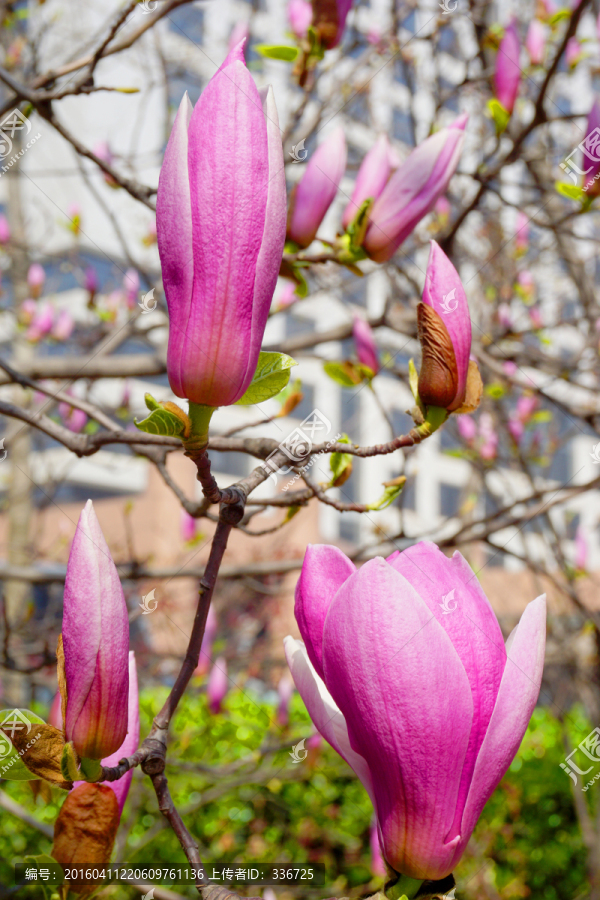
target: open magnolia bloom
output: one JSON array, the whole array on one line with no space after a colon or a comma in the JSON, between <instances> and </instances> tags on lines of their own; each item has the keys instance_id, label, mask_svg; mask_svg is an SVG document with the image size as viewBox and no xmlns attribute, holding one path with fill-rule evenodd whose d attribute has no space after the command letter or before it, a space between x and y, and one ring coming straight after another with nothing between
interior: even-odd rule
<instances>
[{"instance_id":1,"label":"open magnolia bloom","mask_svg":"<svg viewBox=\"0 0 600 900\"><path fill-rule=\"evenodd\" d=\"M368 561L359 569L337 548L324 545L308 546L297 588L295 614L304 643L289 637L285 640L286 656L297 687L318 730L355 771L373 801L384 858L395 871L412 878L438 880L450 874L459 859L482 810L518 750L538 696L543 668L545 640L545 596L530 602L505 645L498 621L471 568L457 551L450 560L433 543L423 541L406 550Z\"/></svg>"}]
</instances>

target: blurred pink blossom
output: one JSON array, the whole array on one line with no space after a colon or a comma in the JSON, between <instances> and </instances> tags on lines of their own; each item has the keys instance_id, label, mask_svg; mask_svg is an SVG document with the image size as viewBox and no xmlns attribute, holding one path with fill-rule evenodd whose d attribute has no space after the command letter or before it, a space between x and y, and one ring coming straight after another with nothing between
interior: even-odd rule
<instances>
[{"instance_id":1,"label":"blurred pink blossom","mask_svg":"<svg viewBox=\"0 0 600 900\"><path fill-rule=\"evenodd\" d=\"M56 340L65 341L69 339L74 329L74 320L68 310L64 309L60 311L52 329L52 335Z\"/></svg>"},{"instance_id":2,"label":"blurred pink blossom","mask_svg":"<svg viewBox=\"0 0 600 900\"><path fill-rule=\"evenodd\" d=\"M182 509L181 512L181 522L180 520L181 537L184 542L188 542L193 541L196 536L198 520L191 516L186 510Z\"/></svg>"},{"instance_id":3,"label":"blurred pink blossom","mask_svg":"<svg viewBox=\"0 0 600 900\"><path fill-rule=\"evenodd\" d=\"M227 672L227 666L225 658L220 655L216 660L211 670L207 686L207 697L210 710L213 714L219 713L222 708L222 703L228 691L229 686Z\"/></svg>"},{"instance_id":4,"label":"blurred pink blossom","mask_svg":"<svg viewBox=\"0 0 600 900\"><path fill-rule=\"evenodd\" d=\"M4 215L0 215L0 245L8 243L10 239L10 229L9 224L7 219Z\"/></svg>"},{"instance_id":5,"label":"blurred pink blossom","mask_svg":"<svg viewBox=\"0 0 600 900\"><path fill-rule=\"evenodd\" d=\"M38 263L33 263L28 270L27 281L32 296L35 300L40 296L46 277L43 267Z\"/></svg>"},{"instance_id":6,"label":"blurred pink blossom","mask_svg":"<svg viewBox=\"0 0 600 900\"><path fill-rule=\"evenodd\" d=\"M287 671L281 678L278 684L279 703L277 709L277 724L284 728L289 722L289 705L295 690L295 686L293 680Z\"/></svg>"},{"instance_id":7,"label":"blurred pink blossom","mask_svg":"<svg viewBox=\"0 0 600 900\"><path fill-rule=\"evenodd\" d=\"M140 287L140 280L137 270L130 268L125 274L123 281L123 285L125 292L125 296L129 309L135 308Z\"/></svg>"},{"instance_id":8,"label":"blurred pink blossom","mask_svg":"<svg viewBox=\"0 0 600 900\"><path fill-rule=\"evenodd\" d=\"M298 39L304 38L312 21L313 12L311 3L306 0L289 0L287 10L289 23L292 31Z\"/></svg>"},{"instance_id":9,"label":"blurred pink blossom","mask_svg":"<svg viewBox=\"0 0 600 900\"><path fill-rule=\"evenodd\" d=\"M575 537L575 568L579 570L586 570L588 557L588 544L585 533L581 526L578 526Z\"/></svg>"},{"instance_id":10,"label":"blurred pink blossom","mask_svg":"<svg viewBox=\"0 0 600 900\"><path fill-rule=\"evenodd\" d=\"M26 333L27 339L32 342L36 342L49 333L52 328L54 316L54 312L50 304L47 304L37 309Z\"/></svg>"},{"instance_id":11,"label":"blurred pink blossom","mask_svg":"<svg viewBox=\"0 0 600 900\"><path fill-rule=\"evenodd\" d=\"M503 303L498 306L497 311L498 320L500 325L505 328L508 329L512 328L512 318L510 306L507 303Z\"/></svg>"},{"instance_id":12,"label":"blurred pink blossom","mask_svg":"<svg viewBox=\"0 0 600 900\"><path fill-rule=\"evenodd\" d=\"M459 416L457 419L457 427L460 435L465 441L470 442L475 439L477 432L477 426L473 418L469 415L464 414Z\"/></svg>"}]
</instances>

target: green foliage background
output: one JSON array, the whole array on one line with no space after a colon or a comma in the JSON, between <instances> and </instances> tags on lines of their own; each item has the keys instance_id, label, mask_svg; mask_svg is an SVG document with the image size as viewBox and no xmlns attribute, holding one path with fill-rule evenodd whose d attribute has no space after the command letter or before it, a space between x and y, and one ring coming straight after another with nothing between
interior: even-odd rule
<instances>
[{"instance_id":1,"label":"green foliage background","mask_svg":"<svg viewBox=\"0 0 600 900\"><path fill-rule=\"evenodd\" d=\"M289 756L291 747L314 731L299 695L293 697L289 726L278 726L274 707L242 688L229 692L222 714L210 715L201 684L196 684L182 703L173 724L167 772L173 798L199 845L203 861L325 863L328 875L324 889L275 888L278 898L349 896L356 897L380 888L381 880L373 876L370 865L369 832L372 810L366 793L349 768L325 742L298 765ZM504 780L486 806L469 847L455 872L458 898L517 898L529 896L546 900L571 900L586 895L585 853L573 805L570 780L558 764L565 758L560 724L544 707L536 710L524 741ZM164 827L150 783L136 770L117 841L115 860L139 865L184 864L185 859L172 832ZM13 864L28 855L51 852L51 840L2 810L0 836L0 883L7 887L13 883ZM66 794L56 789L49 804L33 796L29 784L2 782L1 788L43 822L52 823ZM142 734L146 733L167 689L146 690L141 696ZM573 740L579 742L593 727L576 711L568 717ZM119 900L141 896L129 886L111 886L101 895ZM6 895L37 899L42 893L34 884ZM193 887L171 886L182 896L197 897ZM598 803L592 789L585 795L587 803Z\"/></svg>"}]
</instances>

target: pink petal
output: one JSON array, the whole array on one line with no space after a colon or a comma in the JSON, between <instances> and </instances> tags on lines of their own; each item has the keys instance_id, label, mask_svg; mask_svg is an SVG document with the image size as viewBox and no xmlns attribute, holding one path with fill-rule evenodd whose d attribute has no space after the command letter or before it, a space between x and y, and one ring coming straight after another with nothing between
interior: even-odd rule
<instances>
[{"instance_id":1,"label":"pink petal","mask_svg":"<svg viewBox=\"0 0 600 900\"><path fill-rule=\"evenodd\" d=\"M459 656L467 676L473 701L473 718L467 753L465 758L455 817L449 837L455 837L459 832L461 818L477 757L492 715L505 666L506 654L502 633L491 606L470 566L458 551L450 559L432 542L420 542L404 551L394 553L388 561L412 586L446 632ZM453 611L444 613L444 607Z\"/></svg>"},{"instance_id":2,"label":"pink petal","mask_svg":"<svg viewBox=\"0 0 600 900\"><path fill-rule=\"evenodd\" d=\"M546 600L543 594L528 605L522 615L520 622L507 641L507 661L491 720L478 756L463 816L461 828L462 841L457 848L456 859L459 858L485 804L500 781L517 752L527 728L539 694L543 671L545 647Z\"/></svg>"},{"instance_id":3,"label":"pink petal","mask_svg":"<svg viewBox=\"0 0 600 900\"><path fill-rule=\"evenodd\" d=\"M412 877L440 878L449 873L456 837L449 835L455 813L460 781L474 713L470 685L458 655L444 629L408 581L381 557L368 561L335 595L326 618L323 636L323 660L326 685L346 721L352 749L366 760L371 774L385 858L396 870Z\"/></svg>"},{"instance_id":4,"label":"pink petal","mask_svg":"<svg viewBox=\"0 0 600 900\"><path fill-rule=\"evenodd\" d=\"M295 616L311 662L322 679L323 675L322 648L324 622L333 597L342 584L356 571L354 564L336 547L329 545L308 545L306 550L302 568L295 592Z\"/></svg>"},{"instance_id":5,"label":"pink petal","mask_svg":"<svg viewBox=\"0 0 600 900\"><path fill-rule=\"evenodd\" d=\"M303 247L307 247L314 239L318 229L337 192L346 164L346 144L343 130L340 126L327 137L312 155L301 179L293 195L288 227L288 237Z\"/></svg>"}]
</instances>

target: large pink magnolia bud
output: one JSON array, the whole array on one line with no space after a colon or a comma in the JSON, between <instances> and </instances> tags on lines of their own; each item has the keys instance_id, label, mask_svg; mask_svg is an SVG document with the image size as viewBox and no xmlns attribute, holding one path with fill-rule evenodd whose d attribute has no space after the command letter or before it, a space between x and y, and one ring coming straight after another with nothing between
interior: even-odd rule
<instances>
[{"instance_id":1,"label":"large pink magnolia bud","mask_svg":"<svg viewBox=\"0 0 600 900\"><path fill-rule=\"evenodd\" d=\"M431 136L413 150L390 178L369 213L369 223L362 246L368 255L378 263L389 260L414 229L418 223L434 206L439 197L446 192L449 183L458 165L464 139L464 132L468 116L462 115L449 126Z\"/></svg>"},{"instance_id":2,"label":"large pink magnolia bud","mask_svg":"<svg viewBox=\"0 0 600 900\"><path fill-rule=\"evenodd\" d=\"M244 394L253 377L281 261L285 237L286 196L282 146L272 88L258 91L244 63L242 43L233 50L203 92L194 110L186 94L182 101L173 126L160 175L157 202L157 236L170 322L167 368L171 388L177 396L211 408L235 403Z\"/></svg>"},{"instance_id":3,"label":"large pink magnolia bud","mask_svg":"<svg viewBox=\"0 0 600 900\"><path fill-rule=\"evenodd\" d=\"M99 759L109 756L119 749L127 734L129 676L128 669L129 622L127 609L119 577L90 500L88 500L80 516L68 561L65 585L62 638L64 653L67 699L65 728L67 741L72 741L78 754L83 757Z\"/></svg>"},{"instance_id":4,"label":"large pink magnolia bud","mask_svg":"<svg viewBox=\"0 0 600 900\"><path fill-rule=\"evenodd\" d=\"M366 155L360 167L351 198L343 213L342 224L345 230L355 217L364 201L370 198L374 200L380 196L389 179L392 170L399 164L399 160L386 135L381 135L371 149Z\"/></svg>"},{"instance_id":5,"label":"large pink magnolia bud","mask_svg":"<svg viewBox=\"0 0 600 900\"><path fill-rule=\"evenodd\" d=\"M285 639L286 656L297 687L318 730L352 768L370 796L376 813L383 855L393 870L412 878L438 880L450 874L461 856L484 806L499 783L519 748L537 699L542 676L545 642L545 596L530 602L505 645L498 621L470 566L458 551L449 559L431 542L422 542L388 557L371 559L359 569L335 546L308 546L296 591L295 614L303 641Z\"/></svg>"},{"instance_id":6,"label":"large pink magnolia bud","mask_svg":"<svg viewBox=\"0 0 600 900\"><path fill-rule=\"evenodd\" d=\"M520 46L516 23L514 18L506 29L498 50L494 78L494 89L496 98L508 112L512 113L519 89L521 74L519 63Z\"/></svg>"},{"instance_id":7,"label":"large pink magnolia bud","mask_svg":"<svg viewBox=\"0 0 600 900\"><path fill-rule=\"evenodd\" d=\"M343 129L339 127L326 138L312 155L300 181L295 187L292 193L288 218L287 237L304 249L314 240L319 227L337 192L338 187L345 170L347 153Z\"/></svg>"},{"instance_id":8,"label":"large pink magnolia bud","mask_svg":"<svg viewBox=\"0 0 600 900\"><path fill-rule=\"evenodd\" d=\"M353 323L353 335L354 343L358 359L361 364L369 368L375 375L380 371L379 351L371 327L368 322L359 315L355 315Z\"/></svg>"},{"instance_id":9,"label":"large pink magnolia bud","mask_svg":"<svg viewBox=\"0 0 600 900\"><path fill-rule=\"evenodd\" d=\"M465 399L469 369L471 342L471 323L466 295L459 276L454 266L436 242L432 241L422 301L417 308L418 331L422 349L422 359L418 384L419 395L424 404L453 411L461 407Z\"/></svg>"}]
</instances>

